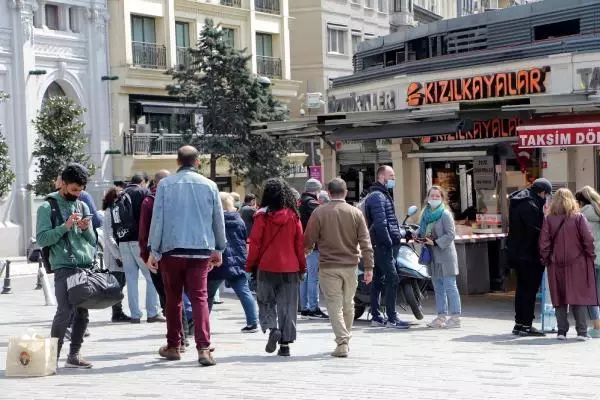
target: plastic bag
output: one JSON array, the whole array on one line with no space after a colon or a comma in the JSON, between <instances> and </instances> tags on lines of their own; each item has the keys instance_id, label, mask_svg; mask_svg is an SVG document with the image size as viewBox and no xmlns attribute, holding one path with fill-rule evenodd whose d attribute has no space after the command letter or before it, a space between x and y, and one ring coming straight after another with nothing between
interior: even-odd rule
<instances>
[{"instance_id":1,"label":"plastic bag","mask_svg":"<svg viewBox=\"0 0 600 400\"><path fill-rule=\"evenodd\" d=\"M46 338L36 334L32 329L28 333L19 337L9 337L5 374L8 377L41 377L55 374L57 367L57 358L58 338Z\"/></svg>"},{"instance_id":2,"label":"plastic bag","mask_svg":"<svg viewBox=\"0 0 600 400\"><path fill-rule=\"evenodd\" d=\"M81 269L77 273L71 276L67 280L67 291L70 304L76 307L88 309L102 309L109 308L123 299L123 294L118 280L111 274L107 272L97 272Z\"/></svg>"}]
</instances>

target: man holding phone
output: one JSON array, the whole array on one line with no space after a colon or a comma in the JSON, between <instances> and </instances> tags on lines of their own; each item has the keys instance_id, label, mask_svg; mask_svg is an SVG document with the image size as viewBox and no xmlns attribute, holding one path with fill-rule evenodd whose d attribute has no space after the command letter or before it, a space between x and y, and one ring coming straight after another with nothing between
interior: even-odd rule
<instances>
[{"instance_id":1,"label":"man holding phone","mask_svg":"<svg viewBox=\"0 0 600 400\"><path fill-rule=\"evenodd\" d=\"M90 211L86 204L78 200L80 195L87 183L88 176L85 170L76 165L68 165L61 175L61 185L60 190L49 195L46 200L39 208L37 212L36 241L42 247L50 247L50 253L49 260L54 274L57 309L52 325L51 336L58 338L58 356L62 347L67 329L71 323L73 308L68 299L67 288L67 279L82 268L92 268L96 243L96 237L91 225ZM92 364L81 358L80 351L84 336L89 320L88 309L76 308L71 337L70 351L66 363L66 368L91 368Z\"/></svg>"}]
</instances>

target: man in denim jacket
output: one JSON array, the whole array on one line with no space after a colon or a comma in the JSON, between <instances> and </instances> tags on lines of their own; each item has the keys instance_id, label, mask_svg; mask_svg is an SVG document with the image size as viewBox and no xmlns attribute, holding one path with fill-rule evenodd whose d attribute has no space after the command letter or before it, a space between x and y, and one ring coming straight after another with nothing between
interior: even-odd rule
<instances>
[{"instance_id":1,"label":"man in denim jacket","mask_svg":"<svg viewBox=\"0 0 600 400\"><path fill-rule=\"evenodd\" d=\"M217 185L197 172L199 152L193 146L182 146L178 152L178 163L180 167L176 174L163 179L157 189L149 237L150 256L148 260L148 267L155 272L159 269L165 284L167 329L167 345L158 350L161 356L170 360L180 360L182 321L182 295L185 284L192 306L193 318L195 322L195 337L198 353L198 362L204 366L216 365L210 350L210 329L207 293L207 275L212 268L220 266L222 262L222 253L226 247L224 216Z\"/></svg>"}]
</instances>

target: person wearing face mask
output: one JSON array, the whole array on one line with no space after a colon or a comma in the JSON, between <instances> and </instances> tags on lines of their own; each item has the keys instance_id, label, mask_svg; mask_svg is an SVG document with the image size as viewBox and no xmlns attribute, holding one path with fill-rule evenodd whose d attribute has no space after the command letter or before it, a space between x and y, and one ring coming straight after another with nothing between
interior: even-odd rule
<instances>
[{"instance_id":1,"label":"person wearing face mask","mask_svg":"<svg viewBox=\"0 0 600 400\"><path fill-rule=\"evenodd\" d=\"M509 231L507 239L507 254L510 265L516 270L517 282L515 297L515 324L512 333L518 336L546 336L543 332L532 326L536 301L537 292L541 284L545 268L541 263L539 240L544 218L544 209L547 199L552 193L552 184L547 179L541 178L534 181L531 188L521 190L510 195L509 216Z\"/></svg>"},{"instance_id":2,"label":"person wearing face mask","mask_svg":"<svg viewBox=\"0 0 600 400\"><path fill-rule=\"evenodd\" d=\"M434 329L445 328L460 328L461 302L459 292L457 287L456 278L459 272L457 256L455 245L455 225L453 216L447 204L447 195L440 186L432 186L429 190L427 196L427 203L422 213L419 232L419 241L430 249L432 257L429 267L435 294L436 306L438 316L426 326ZM447 319L448 310L451 318Z\"/></svg>"},{"instance_id":3,"label":"person wearing face mask","mask_svg":"<svg viewBox=\"0 0 600 400\"><path fill-rule=\"evenodd\" d=\"M399 281L396 269L396 258L398 254L401 236L398 220L395 213L394 202L389 192L395 187L395 177L394 170L389 166L380 166L377 171L377 180L371 187L364 206L367 225L369 229L374 251L375 264L373 282L373 286L371 290L371 310L372 318L371 325L375 327L389 327L399 329L409 329L409 324L398 319L396 311L397 285ZM380 314L380 296L385 286L385 299L387 320Z\"/></svg>"},{"instance_id":4,"label":"person wearing face mask","mask_svg":"<svg viewBox=\"0 0 600 400\"><path fill-rule=\"evenodd\" d=\"M67 290L67 280L81 269L91 269L93 265L96 242L96 238L91 223L92 216L87 205L78 199L87 184L88 177L86 171L76 165L68 165L61 174L62 184L59 190L49 195L37 211L36 234L36 240L39 245L50 249L49 262L54 273L55 289L55 294L57 301L57 310L52 324L51 333L52 337L58 338L58 358L62 347L67 329L71 323L72 313L75 314L71 337L70 350L66 363L66 368L91 368L92 364L81 357L80 351L89 320L89 314L87 309L79 308L74 309L73 305L69 302Z\"/></svg>"}]
</instances>

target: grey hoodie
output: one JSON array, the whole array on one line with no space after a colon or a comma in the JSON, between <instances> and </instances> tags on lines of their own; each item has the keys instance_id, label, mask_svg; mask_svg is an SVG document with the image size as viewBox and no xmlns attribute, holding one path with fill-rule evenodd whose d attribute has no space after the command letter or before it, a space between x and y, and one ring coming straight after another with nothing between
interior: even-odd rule
<instances>
[{"instance_id":1,"label":"grey hoodie","mask_svg":"<svg viewBox=\"0 0 600 400\"><path fill-rule=\"evenodd\" d=\"M595 211L592 205L588 204L581 209L581 213L583 214L590 224L591 229L594 239L594 245L596 253L596 257L595 264L596 268L600 269L600 217Z\"/></svg>"}]
</instances>

